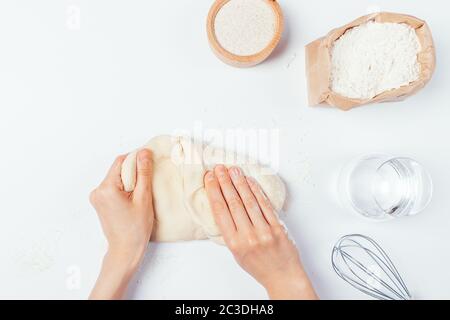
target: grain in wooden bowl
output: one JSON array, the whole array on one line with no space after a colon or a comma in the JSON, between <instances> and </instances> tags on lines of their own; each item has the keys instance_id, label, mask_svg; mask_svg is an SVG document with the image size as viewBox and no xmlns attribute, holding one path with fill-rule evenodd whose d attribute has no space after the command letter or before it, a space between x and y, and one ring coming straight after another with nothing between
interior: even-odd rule
<instances>
[{"instance_id":1,"label":"grain in wooden bowl","mask_svg":"<svg viewBox=\"0 0 450 320\"><path fill-rule=\"evenodd\" d=\"M212 50L219 59L228 64L237 67L249 67L254 66L262 62L269 57L280 41L284 25L284 21L282 11L277 1L273 0L216 0L209 12L207 22L207 31L209 43Z\"/></svg>"}]
</instances>

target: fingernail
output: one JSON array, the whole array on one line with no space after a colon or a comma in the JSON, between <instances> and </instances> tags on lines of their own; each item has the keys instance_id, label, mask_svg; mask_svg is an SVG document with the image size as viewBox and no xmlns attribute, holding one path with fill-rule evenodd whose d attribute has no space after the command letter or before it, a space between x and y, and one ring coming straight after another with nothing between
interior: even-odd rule
<instances>
[{"instance_id":1,"label":"fingernail","mask_svg":"<svg viewBox=\"0 0 450 320\"><path fill-rule=\"evenodd\" d=\"M141 167L146 167L150 166L151 159L148 153L149 152L143 151L145 152L141 151L138 154L138 162Z\"/></svg>"},{"instance_id":2,"label":"fingernail","mask_svg":"<svg viewBox=\"0 0 450 320\"><path fill-rule=\"evenodd\" d=\"M214 174L210 171L208 171L205 176L205 180L208 181L213 181L214 179Z\"/></svg>"},{"instance_id":3,"label":"fingernail","mask_svg":"<svg viewBox=\"0 0 450 320\"><path fill-rule=\"evenodd\" d=\"M221 165L217 165L215 169L217 174L220 176L222 176L226 174L226 170L225 166Z\"/></svg>"},{"instance_id":4,"label":"fingernail","mask_svg":"<svg viewBox=\"0 0 450 320\"><path fill-rule=\"evenodd\" d=\"M242 177L242 172L240 168L236 167L234 167L230 169L229 172L232 179L238 179L241 175Z\"/></svg>"},{"instance_id":5,"label":"fingernail","mask_svg":"<svg viewBox=\"0 0 450 320\"><path fill-rule=\"evenodd\" d=\"M257 185L257 184L254 178L252 177L246 177L247 181L250 185Z\"/></svg>"}]
</instances>

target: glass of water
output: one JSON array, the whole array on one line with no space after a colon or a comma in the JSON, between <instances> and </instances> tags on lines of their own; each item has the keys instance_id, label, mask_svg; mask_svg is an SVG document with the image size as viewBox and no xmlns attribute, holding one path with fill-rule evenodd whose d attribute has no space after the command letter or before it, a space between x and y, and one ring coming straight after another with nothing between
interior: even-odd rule
<instances>
[{"instance_id":1,"label":"glass of water","mask_svg":"<svg viewBox=\"0 0 450 320\"><path fill-rule=\"evenodd\" d=\"M387 155L370 155L355 160L345 167L344 167L339 176L338 191L344 206L349 207L366 217L379 220L383 220L395 217L407 216L414 215L422 211L430 202L432 197L433 187L432 181L430 176L424 168L417 162L409 158L395 157Z\"/></svg>"}]
</instances>

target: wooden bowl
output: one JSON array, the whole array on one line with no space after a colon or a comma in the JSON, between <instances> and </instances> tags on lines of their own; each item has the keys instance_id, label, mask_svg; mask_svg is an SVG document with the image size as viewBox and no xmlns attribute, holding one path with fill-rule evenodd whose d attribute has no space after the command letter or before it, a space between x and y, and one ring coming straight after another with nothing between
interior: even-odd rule
<instances>
[{"instance_id":1,"label":"wooden bowl","mask_svg":"<svg viewBox=\"0 0 450 320\"><path fill-rule=\"evenodd\" d=\"M273 51L280 41L284 25L284 20L281 8L276 0L262 0L269 4L273 10L276 17L276 27L274 35L270 43L261 51L252 55L242 56L234 54L224 49L217 40L215 32L215 19L218 13L225 4L233 0L216 0L209 12L207 20L207 31L209 43L212 50L219 59L226 63L235 67L249 67L254 66L264 61Z\"/></svg>"}]
</instances>

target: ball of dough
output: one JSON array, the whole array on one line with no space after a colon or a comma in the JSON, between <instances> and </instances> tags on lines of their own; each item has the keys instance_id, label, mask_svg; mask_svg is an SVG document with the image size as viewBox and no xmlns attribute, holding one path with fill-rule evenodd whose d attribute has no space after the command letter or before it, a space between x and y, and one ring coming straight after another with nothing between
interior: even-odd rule
<instances>
[{"instance_id":1,"label":"ball of dough","mask_svg":"<svg viewBox=\"0 0 450 320\"><path fill-rule=\"evenodd\" d=\"M151 240L159 242L166 242L207 239L211 239L219 243L224 243L211 211L207 197L203 179L207 170L213 169L216 164L224 164L228 167L235 165L240 166L246 176L252 176L260 184L276 211L281 211L286 197L286 189L281 179L267 168L260 166L252 161L247 161L242 164L235 153L207 146L184 137L160 136L153 138L145 147L153 152L153 195L155 214L155 224ZM129 154L122 165L121 176L125 191L130 192L134 190L136 179L136 159L138 150Z\"/></svg>"}]
</instances>

